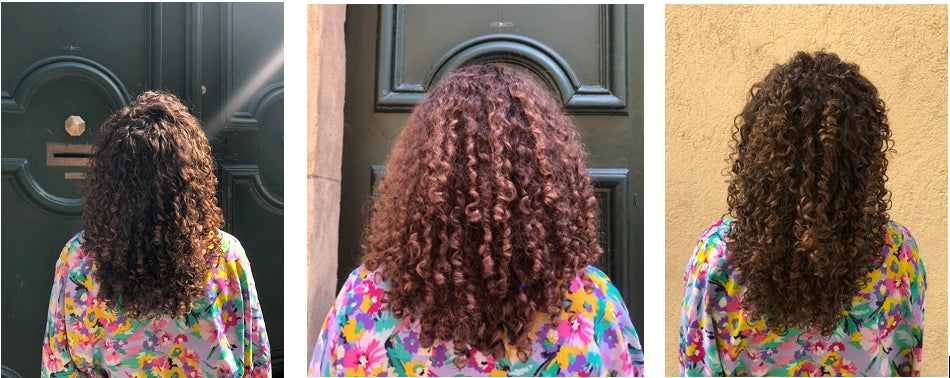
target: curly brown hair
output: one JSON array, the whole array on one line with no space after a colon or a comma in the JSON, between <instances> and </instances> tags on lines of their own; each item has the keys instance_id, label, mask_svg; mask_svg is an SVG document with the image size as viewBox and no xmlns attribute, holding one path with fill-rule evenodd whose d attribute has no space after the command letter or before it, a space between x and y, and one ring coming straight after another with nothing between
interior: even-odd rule
<instances>
[{"instance_id":1,"label":"curly brown hair","mask_svg":"<svg viewBox=\"0 0 950 378\"><path fill-rule=\"evenodd\" d=\"M218 229L222 224L222 214L216 202L216 179L210 147L199 122L173 94L148 90L105 121L92 154L84 188L83 221L84 226L83 247L95 260L95 277L100 285L100 297L133 317L145 317L162 314L181 317L192 309L193 301L201 296L209 273L223 253Z\"/></svg>"},{"instance_id":2,"label":"curly brown hair","mask_svg":"<svg viewBox=\"0 0 950 378\"><path fill-rule=\"evenodd\" d=\"M751 99L735 121L732 178L728 190L729 212L735 219L730 236L729 249L747 291L743 295L742 307L755 319L762 319L771 328L784 332L791 328L806 328L828 335L838 326L853 298L866 283L866 275L881 263L891 194L885 189L887 161L886 153L893 145L884 105L875 86L862 76L857 65L841 61L836 54L820 52L813 54L799 52L786 64L777 66L750 90Z\"/></svg>"},{"instance_id":3,"label":"curly brown hair","mask_svg":"<svg viewBox=\"0 0 950 378\"><path fill-rule=\"evenodd\" d=\"M526 359L531 350L527 332L538 314L559 314L566 285L602 253L598 241L598 208L585 165L586 155L574 125L551 94L529 74L503 64L483 63L462 67L446 75L416 107L394 147L373 204L364 246L363 265L372 271L378 268L388 285L387 304L396 317L408 316L420 324L420 343L426 348L438 340L454 342L456 355L466 355L471 347L500 356L505 353L505 345L515 347L520 359Z\"/></svg>"}]
</instances>

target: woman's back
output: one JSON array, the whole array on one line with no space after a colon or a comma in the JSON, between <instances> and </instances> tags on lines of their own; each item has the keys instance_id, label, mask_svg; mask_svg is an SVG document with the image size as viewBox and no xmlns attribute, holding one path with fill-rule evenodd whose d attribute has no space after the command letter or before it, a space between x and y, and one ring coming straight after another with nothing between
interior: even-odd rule
<instances>
[{"instance_id":1,"label":"woman's back","mask_svg":"<svg viewBox=\"0 0 950 378\"><path fill-rule=\"evenodd\" d=\"M350 274L323 325L310 367L310 375L335 376L347 375L450 376L498 375L510 376L565 375L613 376L642 375L643 364L642 349L626 308L617 290L604 273L593 267L588 267L583 276L579 275L572 281L565 292L562 310L551 323L548 315L539 313L527 332L532 351L524 362L519 358L516 349L506 344L507 356L493 356L491 352L483 353L470 346L468 355L458 356L451 341L437 341L428 349L420 345L418 323L410 322L409 317L397 318L384 306L388 286L376 273L361 266Z\"/></svg>"},{"instance_id":2,"label":"woman's back","mask_svg":"<svg viewBox=\"0 0 950 378\"><path fill-rule=\"evenodd\" d=\"M684 299L680 329L679 351L681 372L686 375L779 375L790 376L813 375L863 375L868 376L918 375L921 355L925 270L918 256L916 243L907 229L894 222L888 223L882 264L868 273L866 282L844 313L843 319L831 335L826 336L799 328L789 328L786 333L767 327L764 321L752 321L742 306L742 294L746 291L735 265L735 258L727 247L734 220L728 218L713 225L703 233L685 273Z\"/></svg>"},{"instance_id":3,"label":"woman's back","mask_svg":"<svg viewBox=\"0 0 950 378\"><path fill-rule=\"evenodd\" d=\"M96 270L94 258L83 249L83 233L78 234L68 242L57 262L44 341L42 376L84 374L92 376L139 376L143 373L148 376L248 376L262 377L270 376L270 353L268 340L254 282L245 252L236 238L220 231L221 247L224 252L214 269L209 272L207 284L202 296L195 300L191 311L181 318L162 315L143 318L131 317L99 297L100 287L95 276Z\"/></svg>"}]
</instances>

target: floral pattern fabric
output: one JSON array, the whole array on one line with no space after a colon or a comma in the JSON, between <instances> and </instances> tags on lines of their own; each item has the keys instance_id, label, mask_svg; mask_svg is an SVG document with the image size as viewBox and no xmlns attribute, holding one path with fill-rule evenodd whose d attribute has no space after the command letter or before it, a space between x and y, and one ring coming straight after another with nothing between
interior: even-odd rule
<instances>
[{"instance_id":1,"label":"floral pattern fabric","mask_svg":"<svg viewBox=\"0 0 950 378\"><path fill-rule=\"evenodd\" d=\"M585 291L581 275L575 278L566 291L563 310L555 323L543 321L549 316L540 313L529 334L532 344L532 352L526 362L521 362L514 350L509 350L506 356L498 359L471 348L469 356L456 356L452 342L437 342L429 348L422 347L419 342L418 323L409 323L408 318L397 319L382 304L388 286L375 273L360 267L350 274L325 320L313 352L309 374L320 376L498 376L564 375L591 376L642 376L643 362L642 349L626 308L617 290L603 272L591 267L587 268L586 275L593 284L593 292ZM455 364L457 358L465 364L460 367Z\"/></svg>"},{"instance_id":2,"label":"floral pattern fabric","mask_svg":"<svg viewBox=\"0 0 950 378\"><path fill-rule=\"evenodd\" d=\"M925 271L914 240L908 230L892 221L887 226L887 241L881 252L886 255L881 266L867 274L867 282L832 335L826 337L800 329L790 329L783 335L767 327L763 321L752 322L740 306L743 288L738 282L738 275L726 245L733 219L726 219L715 224L703 233L685 273L684 300L679 331L679 360L682 374L691 376L762 375L797 376L829 375L844 376L918 376L922 351L922 330L924 311Z\"/></svg>"},{"instance_id":3,"label":"floral pattern fabric","mask_svg":"<svg viewBox=\"0 0 950 378\"><path fill-rule=\"evenodd\" d=\"M231 235L221 232L222 247L225 252L216 268L210 272L204 298L197 299L191 312L179 320L165 315L144 319L130 318L98 297L99 285L96 280L94 260L82 250L82 232L67 243L57 263L49 306L49 313L44 340L41 376L46 377L109 376L142 377L164 376L169 377L270 376L271 365L268 338L248 260L240 243Z\"/></svg>"}]
</instances>

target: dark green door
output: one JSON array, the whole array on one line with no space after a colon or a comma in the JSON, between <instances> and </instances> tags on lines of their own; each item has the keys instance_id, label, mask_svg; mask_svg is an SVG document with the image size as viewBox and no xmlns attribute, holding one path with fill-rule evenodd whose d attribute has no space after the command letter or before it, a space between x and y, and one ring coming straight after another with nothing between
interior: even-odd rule
<instances>
[{"instance_id":1,"label":"dark green door","mask_svg":"<svg viewBox=\"0 0 950 378\"><path fill-rule=\"evenodd\" d=\"M80 229L81 204L76 189L83 176L85 158L104 118L146 89L164 89L179 95L203 121L219 166L219 197L226 221L225 230L240 238L251 260L274 353L275 373L282 372L283 336L283 4L171 3L48 4L2 3L2 11L2 177L2 336L3 376L34 376L40 367L41 346L55 261L65 242Z\"/></svg>"},{"instance_id":2,"label":"dark green door","mask_svg":"<svg viewBox=\"0 0 950 378\"><path fill-rule=\"evenodd\" d=\"M591 155L590 166L602 212L602 243L606 254L597 263L613 280L625 298L638 331L643 337L643 209L643 70L642 5L348 5L346 23L347 66L338 287L357 264L361 253L359 245L372 185L413 105L424 95L425 91L447 71L471 60L504 61L524 66L557 90L566 109L574 116Z\"/></svg>"}]
</instances>

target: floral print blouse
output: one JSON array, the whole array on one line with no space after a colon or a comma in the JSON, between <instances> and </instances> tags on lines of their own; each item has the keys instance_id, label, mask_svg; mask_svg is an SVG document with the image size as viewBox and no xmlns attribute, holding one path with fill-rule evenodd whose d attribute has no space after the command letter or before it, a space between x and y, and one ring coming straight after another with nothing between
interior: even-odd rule
<instances>
[{"instance_id":1,"label":"floral print blouse","mask_svg":"<svg viewBox=\"0 0 950 378\"><path fill-rule=\"evenodd\" d=\"M924 309L925 272L914 240L907 229L891 221L887 226L887 241L882 251L886 256L881 266L868 274L866 287L853 299L851 308L832 335L826 337L799 329L791 329L784 335L771 330L761 321L751 322L740 307L741 295L745 289L738 282L738 275L726 246L733 220L728 218L715 224L703 233L685 273L684 301L679 332L679 360L682 374L691 376L762 375L797 376L807 375L918 376L922 351L922 329Z\"/></svg>"},{"instance_id":2,"label":"floral print blouse","mask_svg":"<svg viewBox=\"0 0 950 378\"><path fill-rule=\"evenodd\" d=\"M82 250L83 233L76 235L65 246L56 265L43 348L41 375L45 377L106 376L141 377L167 376L171 377L270 376L271 365L268 339L248 259L238 240L227 233L220 232L224 253L216 269L210 272L204 298L199 298L191 312L181 319L173 319L166 315L144 319L130 318L98 297L99 285L95 278L94 259Z\"/></svg>"},{"instance_id":3,"label":"floral print blouse","mask_svg":"<svg viewBox=\"0 0 950 378\"><path fill-rule=\"evenodd\" d=\"M540 314L529 334L532 339L532 355L523 363L512 350L504 357L496 359L472 348L464 366L456 367L453 343L437 341L430 349L419 345L418 323L409 323L408 318L398 319L381 305L388 286L372 271L368 271L361 266L350 274L326 319L314 349L308 374L320 376L508 376L556 375L595 376L642 376L643 366L642 348L626 307L617 290L603 272L589 266L585 273L595 288L590 294L584 290L580 275L573 280L565 294L564 309L555 325L543 320L549 315Z\"/></svg>"}]
</instances>

